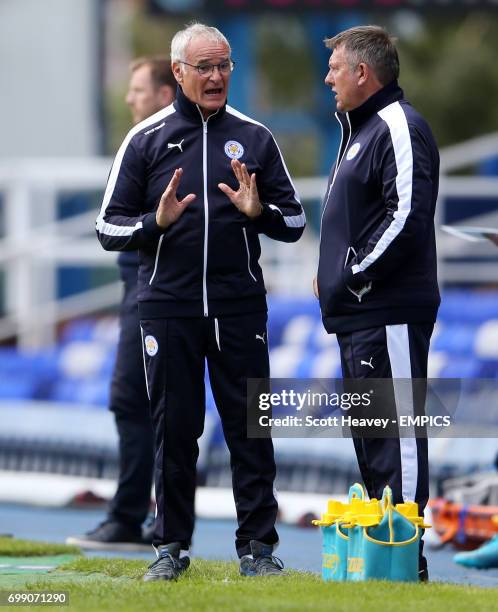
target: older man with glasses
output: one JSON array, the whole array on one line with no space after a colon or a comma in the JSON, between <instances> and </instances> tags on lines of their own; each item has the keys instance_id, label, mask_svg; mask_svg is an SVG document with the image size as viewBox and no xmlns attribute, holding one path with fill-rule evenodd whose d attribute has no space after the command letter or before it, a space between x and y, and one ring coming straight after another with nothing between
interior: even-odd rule
<instances>
[{"instance_id":1,"label":"older man with glasses","mask_svg":"<svg viewBox=\"0 0 498 612\"><path fill-rule=\"evenodd\" d=\"M266 293L259 261L260 252L259 233L288 243L300 239L306 218L276 142L268 128L232 108L226 102L233 64L229 42L218 29L195 23L174 35L171 47L172 70L179 86L175 103L132 129L120 148L112 168L97 225L98 237L106 250L140 249L139 304L146 375L155 432L156 451L155 476L157 512L154 541L158 557L143 578L147 580L174 580L189 566L189 551L194 525L194 505L198 440L203 430L205 406L204 368L207 360L210 380L230 454L238 526L235 543L242 576L281 575L282 564L272 553L279 539L275 527L277 504L274 494L275 466L272 439L247 439L247 378L269 378Z\"/></svg>"}]
</instances>

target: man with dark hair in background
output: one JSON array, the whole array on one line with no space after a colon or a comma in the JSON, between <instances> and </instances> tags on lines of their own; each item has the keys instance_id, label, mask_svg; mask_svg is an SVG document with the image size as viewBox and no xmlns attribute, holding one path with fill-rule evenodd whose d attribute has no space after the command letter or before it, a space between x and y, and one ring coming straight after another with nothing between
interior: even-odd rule
<instances>
[{"instance_id":1,"label":"man with dark hair in background","mask_svg":"<svg viewBox=\"0 0 498 612\"><path fill-rule=\"evenodd\" d=\"M176 82L171 70L170 60L166 57L158 56L156 57L144 57L134 60L130 66L131 73L128 91L125 99L131 110L134 125L135 125L172 103L175 97L176 87Z\"/></svg>"},{"instance_id":2,"label":"man with dark hair in background","mask_svg":"<svg viewBox=\"0 0 498 612\"><path fill-rule=\"evenodd\" d=\"M149 550L152 543L153 526L142 527L149 510L153 473L154 451L154 440L142 356L140 328L137 303L138 251L120 252L118 263L124 290L120 311L120 333L115 366L111 385L110 410L114 413L119 439L119 469L118 486L105 521L83 536L67 538L67 542L88 549L133 550ZM135 125L172 103L175 97L176 81L172 73L169 57L141 57L130 64L131 75L126 99Z\"/></svg>"},{"instance_id":3,"label":"man with dark hair in background","mask_svg":"<svg viewBox=\"0 0 498 612\"><path fill-rule=\"evenodd\" d=\"M426 378L429 344L440 301L437 280L434 217L438 189L439 153L429 126L416 110L406 101L398 84L399 62L396 47L386 31L376 25L349 29L324 42L332 51L325 83L334 91L342 137L338 158L331 172L325 199L322 220L318 274L315 284L326 331L337 334L344 378L422 379L421 391ZM427 437L399 437L397 430L394 438L367 438L353 434L353 441L361 473L370 497L381 498L384 485L391 485L394 503L416 501L422 515L429 496ZM403 407L415 415L424 411L425 393L412 393ZM427 563L422 554L423 544L420 540L419 579L428 580ZM401 406L395 380L392 409L397 415Z\"/></svg>"}]
</instances>

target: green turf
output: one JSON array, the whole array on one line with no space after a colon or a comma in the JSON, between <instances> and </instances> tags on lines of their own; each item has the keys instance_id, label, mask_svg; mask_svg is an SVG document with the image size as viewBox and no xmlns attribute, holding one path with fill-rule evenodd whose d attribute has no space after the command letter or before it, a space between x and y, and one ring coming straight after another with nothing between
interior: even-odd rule
<instances>
[{"instance_id":1,"label":"green turf","mask_svg":"<svg viewBox=\"0 0 498 612\"><path fill-rule=\"evenodd\" d=\"M238 565L233 562L203 561L194 559L190 568L177 582L144 583L140 580L148 563L112 558L81 558L66 564L48 576L36 578L24 588L36 590L69 590L70 611L107 610L129 612L166 609L170 610L207 611L236 610L241 612L303 610L362 612L412 612L446 610L459 612L497 610L498 589L483 589L450 584L347 583L343 584L325 583L317 575L292 571L287 577L269 578L243 578L238 575Z\"/></svg>"},{"instance_id":2,"label":"green turf","mask_svg":"<svg viewBox=\"0 0 498 612\"><path fill-rule=\"evenodd\" d=\"M324 583L318 575L291 571L286 577L268 578L244 578L238 575L238 563L194 559L190 568L177 582L144 583L140 580L147 567L147 562L114 558L92 558L78 557L45 574L0 575L0 590L9 589L43 591L68 591L70 606L57 608L80 612L97 611L142 612L164 610L230 612L234 610L244 612L303 610L343 612L425 612L439 611L458 612L497 610L498 590L437 583L422 584L378 583ZM23 610L32 609L23 605Z\"/></svg>"},{"instance_id":3,"label":"green turf","mask_svg":"<svg viewBox=\"0 0 498 612\"><path fill-rule=\"evenodd\" d=\"M63 544L57 544L38 541L23 540L7 537L0 537L0 557L11 556L15 557L26 556L32 557L37 556L41 556L65 554L79 555L81 552L79 548L75 546L70 546Z\"/></svg>"}]
</instances>

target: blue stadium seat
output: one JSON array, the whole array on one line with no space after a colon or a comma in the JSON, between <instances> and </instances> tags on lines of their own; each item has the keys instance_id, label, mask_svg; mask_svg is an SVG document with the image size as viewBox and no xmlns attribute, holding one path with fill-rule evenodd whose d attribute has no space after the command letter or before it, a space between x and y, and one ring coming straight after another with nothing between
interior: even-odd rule
<instances>
[{"instance_id":1,"label":"blue stadium seat","mask_svg":"<svg viewBox=\"0 0 498 612\"><path fill-rule=\"evenodd\" d=\"M99 378L100 379L94 379L87 381L79 386L78 401L83 404L89 404L101 407L101 408L106 409L109 403L109 399L110 389L108 380Z\"/></svg>"},{"instance_id":2,"label":"blue stadium seat","mask_svg":"<svg viewBox=\"0 0 498 612\"><path fill-rule=\"evenodd\" d=\"M316 320L320 320L320 312L318 302L315 298L311 297L292 298L279 296L268 296L269 322L269 331L270 345L276 347L282 342L282 335L285 328L289 321L296 316L301 315L306 315Z\"/></svg>"},{"instance_id":3,"label":"blue stadium seat","mask_svg":"<svg viewBox=\"0 0 498 612\"><path fill-rule=\"evenodd\" d=\"M342 378L342 373L339 349L337 345L333 345L329 347L321 350L315 351L310 371L310 378Z\"/></svg>"},{"instance_id":4,"label":"blue stadium seat","mask_svg":"<svg viewBox=\"0 0 498 612\"><path fill-rule=\"evenodd\" d=\"M459 355L469 355L473 354L475 337L478 326L471 324L464 324L450 323L452 324L441 325L440 329L433 342L431 348L436 351L444 351L450 354Z\"/></svg>"},{"instance_id":5,"label":"blue stadium seat","mask_svg":"<svg viewBox=\"0 0 498 612\"><path fill-rule=\"evenodd\" d=\"M79 319L67 323L62 332L61 337L61 343L64 344L75 341L88 341L92 339L96 322L95 319Z\"/></svg>"},{"instance_id":6,"label":"blue stadium seat","mask_svg":"<svg viewBox=\"0 0 498 612\"><path fill-rule=\"evenodd\" d=\"M442 295L441 306L438 315L439 320L447 323L468 324L466 323L479 324L488 319L496 318L498 314L498 295L496 291L447 290Z\"/></svg>"},{"instance_id":7,"label":"blue stadium seat","mask_svg":"<svg viewBox=\"0 0 498 612\"><path fill-rule=\"evenodd\" d=\"M480 376L481 366L479 361L474 356L469 357L454 355L449 355L445 364L441 369L439 375L442 378L472 378Z\"/></svg>"},{"instance_id":8,"label":"blue stadium seat","mask_svg":"<svg viewBox=\"0 0 498 612\"><path fill-rule=\"evenodd\" d=\"M114 316L107 316L96 319L88 318L70 321L65 326L61 334L61 344L78 341L95 341L108 344L116 344L118 339L118 319Z\"/></svg>"},{"instance_id":9,"label":"blue stadium seat","mask_svg":"<svg viewBox=\"0 0 498 612\"><path fill-rule=\"evenodd\" d=\"M26 400L31 399L36 396L36 391L38 384L36 378L29 375L21 374L14 377L2 375L0 377L0 400Z\"/></svg>"},{"instance_id":10,"label":"blue stadium seat","mask_svg":"<svg viewBox=\"0 0 498 612\"><path fill-rule=\"evenodd\" d=\"M108 380L108 384L110 382L114 368L115 361L116 357L116 346L114 345L109 348L100 369L100 375L104 378Z\"/></svg>"},{"instance_id":11,"label":"blue stadium seat","mask_svg":"<svg viewBox=\"0 0 498 612\"><path fill-rule=\"evenodd\" d=\"M67 378L79 380L85 378L91 378L98 375L103 371L108 371L110 362L109 353L115 350L115 347L109 348L105 343L101 343L95 341L75 341L67 342L60 351L59 358L58 367L60 375Z\"/></svg>"},{"instance_id":12,"label":"blue stadium seat","mask_svg":"<svg viewBox=\"0 0 498 612\"><path fill-rule=\"evenodd\" d=\"M282 344L270 350L270 368L272 377L277 378L292 378L296 376L296 372L303 359L305 352L301 346L291 345L292 346Z\"/></svg>"},{"instance_id":13,"label":"blue stadium seat","mask_svg":"<svg viewBox=\"0 0 498 612\"><path fill-rule=\"evenodd\" d=\"M35 353L22 352L13 347L0 347L0 398L11 399L17 397L24 399L45 399L51 386L57 378L57 363L58 355L57 351L51 349ZM16 396L16 386L19 388Z\"/></svg>"},{"instance_id":14,"label":"blue stadium seat","mask_svg":"<svg viewBox=\"0 0 498 612\"><path fill-rule=\"evenodd\" d=\"M61 379L54 385L50 399L57 402L91 405L99 406L103 408L107 408L109 399L109 384L107 380L94 379L78 381L67 379Z\"/></svg>"},{"instance_id":15,"label":"blue stadium seat","mask_svg":"<svg viewBox=\"0 0 498 612\"><path fill-rule=\"evenodd\" d=\"M300 361L292 378L309 378L313 375L311 374L313 362L315 357L314 353L308 350L309 351L303 351Z\"/></svg>"}]
</instances>

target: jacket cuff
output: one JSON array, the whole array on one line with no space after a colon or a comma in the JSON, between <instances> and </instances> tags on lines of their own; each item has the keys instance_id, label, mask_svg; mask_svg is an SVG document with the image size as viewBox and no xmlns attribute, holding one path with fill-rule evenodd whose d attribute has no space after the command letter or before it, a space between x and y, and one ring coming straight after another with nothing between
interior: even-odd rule
<instances>
[{"instance_id":1,"label":"jacket cuff","mask_svg":"<svg viewBox=\"0 0 498 612\"><path fill-rule=\"evenodd\" d=\"M156 221L156 216L155 212L151 213L148 213L143 216L142 221L143 228L146 233L155 237L159 236L164 233L165 230L163 228L159 227Z\"/></svg>"},{"instance_id":2,"label":"jacket cuff","mask_svg":"<svg viewBox=\"0 0 498 612\"><path fill-rule=\"evenodd\" d=\"M260 228L266 227L267 223L273 218L274 212L270 209L268 205L261 203L262 210L261 213L257 218L253 219L253 221L256 225L262 227Z\"/></svg>"}]
</instances>

